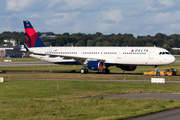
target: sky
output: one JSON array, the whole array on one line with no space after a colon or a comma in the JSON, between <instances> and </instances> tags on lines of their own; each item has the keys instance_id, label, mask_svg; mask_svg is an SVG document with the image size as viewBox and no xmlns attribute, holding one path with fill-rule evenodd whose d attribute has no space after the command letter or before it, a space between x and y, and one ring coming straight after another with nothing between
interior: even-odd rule
<instances>
[{"instance_id":1,"label":"sky","mask_svg":"<svg viewBox=\"0 0 180 120\"><path fill-rule=\"evenodd\" d=\"M180 34L180 0L0 0L0 33L7 31L11 31L24 32L23 21L30 21L36 31L41 32L53 32L57 34L62 34L66 32L71 33L78 33L95 34L96 32L100 32L108 35L113 33L116 34L121 33L122 35L126 33L135 35L133 37L141 36L145 36L149 35L153 36L160 32L167 35L176 34Z\"/></svg>"}]
</instances>

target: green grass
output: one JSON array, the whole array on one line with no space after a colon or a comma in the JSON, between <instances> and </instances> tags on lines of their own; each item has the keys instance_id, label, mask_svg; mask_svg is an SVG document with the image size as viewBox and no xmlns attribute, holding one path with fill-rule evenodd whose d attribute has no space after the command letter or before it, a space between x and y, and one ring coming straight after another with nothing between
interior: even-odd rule
<instances>
[{"instance_id":1,"label":"green grass","mask_svg":"<svg viewBox=\"0 0 180 120\"><path fill-rule=\"evenodd\" d=\"M0 84L0 107L1 105L0 114L0 119L23 119L32 120L36 119L41 120L48 119L52 119L56 120L61 119L78 119L76 120L85 119L122 119L142 115L156 112L174 108L180 107L180 100L168 100L146 99L110 99L102 97L88 98L84 97L100 96L112 94L135 93L175 93L180 91L179 84L175 83L161 84L153 84L140 82L107 82L85 81L72 81L34 80L6 80L5 82ZM57 93L57 84L59 84L59 89Z\"/></svg>"},{"instance_id":2,"label":"green grass","mask_svg":"<svg viewBox=\"0 0 180 120\"><path fill-rule=\"evenodd\" d=\"M99 119L123 119L148 114L178 107L180 107L180 100L169 100L147 99L113 99L103 98L104 95L136 93L179 93L180 90L179 83L151 84L149 81L152 76L144 76L142 75L144 71L152 71L155 69L151 66L138 66L136 71L123 73L121 69L114 67L110 67L111 73L113 74L102 74L96 71L89 70L90 74L70 73L75 71L79 73L82 66L77 65L75 66L63 65L44 65L42 66L1 66L1 70L5 70L8 72L5 74L0 74L0 77L4 77L5 81L6 82L0 83L0 119L5 120L13 119L16 120L40 120L49 119L53 120L66 119L70 120ZM147 83L141 82L108 82L104 81L100 82L96 81L88 81L91 80L124 80L122 79L131 80L147 80ZM180 63L175 63L168 66L159 66L158 69L163 70L169 67L173 67L180 70ZM12 60L15 62L27 62L36 60L31 58L27 58L21 59L17 58ZM174 80L179 81L179 76L160 76L170 81ZM59 84L59 89L57 93L57 84ZM73 80L71 81L67 81L64 79ZM87 97L94 97L92 98L85 98ZM50 74L50 69L52 71Z\"/></svg>"},{"instance_id":3,"label":"green grass","mask_svg":"<svg viewBox=\"0 0 180 120\"><path fill-rule=\"evenodd\" d=\"M122 119L130 117L134 117L140 115L157 112L168 109L170 109L180 104L179 101L165 100L143 99L145 100L131 99L102 99L98 98L84 99L36 99L31 98L33 99L13 99L1 105L0 115L2 119L7 119L28 120L39 120L50 119L57 120L61 119L68 120L81 120L100 119Z\"/></svg>"},{"instance_id":4,"label":"green grass","mask_svg":"<svg viewBox=\"0 0 180 120\"><path fill-rule=\"evenodd\" d=\"M175 83L170 83L162 84L156 85L158 84L152 84L148 81L145 85L144 82L111 82L102 81L104 82L98 81L80 81L76 80L72 81L68 81L48 80L6 80L5 82L0 84L1 88L0 86L1 92L0 90L1 95L0 97L17 98L21 97L26 98L32 98L34 97L39 98L44 97L65 98L75 98L93 96L97 96L113 94L138 93L179 93L180 89L179 84ZM57 89L57 84L59 84L59 93L56 93ZM15 94L11 93L13 92L17 93ZM18 96L22 94L24 95L20 96ZM19 93L17 92L22 91Z\"/></svg>"},{"instance_id":5,"label":"green grass","mask_svg":"<svg viewBox=\"0 0 180 120\"><path fill-rule=\"evenodd\" d=\"M176 56L176 58L175 56L176 60L180 60L180 56Z\"/></svg>"},{"instance_id":6,"label":"green grass","mask_svg":"<svg viewBox=\"0 0 180 120\"><path fill-rule=\"evenodd\" d=\"M121 69L114 66L109 68L111 72L111 74L101 74L101 72L89 70L89 73L87 74L80 74L80 69L83 67L80 65L74 65L76 66L70 65L42 65L40 66L1 66L1 70L5 70L8 72L5 74L0 74L0 76L5 78L6 79L16 79L75 79L73 78L78 79L85 80L83 79L92 80L96 79L99 80L143 80L149 80L154 76L145 76L144 77L143 72L148 71L152 71L155 69L151 66L138 66L136 70L134 71L126 71L124 75L123 72ZM158 70L164 70L169 67L173 67L176 69L180 69L180 63L175 63L170 65L164 66L160 66L159 65ZM166 80L173 81L179 81L179 77L175 76L159 76L165 78ZM76 71L77 73L75 74L72 72ZM50 73L51 70L51 75Z\"/></svg>"}]
</instances>

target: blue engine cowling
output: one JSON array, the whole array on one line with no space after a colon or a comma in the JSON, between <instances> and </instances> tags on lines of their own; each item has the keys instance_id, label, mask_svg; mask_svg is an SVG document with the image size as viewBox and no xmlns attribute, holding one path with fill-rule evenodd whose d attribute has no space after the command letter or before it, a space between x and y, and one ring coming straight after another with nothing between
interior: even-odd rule
<instances>
[{"instance_id":1,"label":"blue engine cowling","mask_svg":"<svg viewBox=\"0 0 180 120\"><path fill-rule=\"evenodd\" d=\"M104 63L100 61L89 61L87 64L87 68L93 70L103 70L104 68Z\"/></svg>"}]
</instances>

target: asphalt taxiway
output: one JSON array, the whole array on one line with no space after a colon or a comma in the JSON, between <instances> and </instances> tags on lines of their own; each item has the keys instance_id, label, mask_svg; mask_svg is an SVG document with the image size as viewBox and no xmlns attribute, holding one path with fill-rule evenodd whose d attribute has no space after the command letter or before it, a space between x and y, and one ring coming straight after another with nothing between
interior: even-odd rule
<instances>
[{"instance_id":1,"label":"asphalt taxiway","mask_svg":"<svg viewBox=\"0 0 180 120\"><path fill-rule=\"evenodd\" d=\"M55 65L53 63L43 62L0 62L0 66L26 66L39 65Z\"/></svg>"},{"instance_id":2,"label":"asphalt taxiway","mask_svg":"<svg viewBox=\"0 0 180 120\"><path fill-rule=\"evenodd\" d=\"M156 113L143 116L133 118L127 119L125 120L180 120L180 108L176 108L176 109L169 110L161 112Z\"/></svg>"},{"instance_id":3,"label":"asphalt taxiway","mask_svg":"<svg viewBox=\"0 0 180 120\"><path fill-rule=\"evenodd\" d=\"M0 62L0 66L25 66L38 65L55 65L53 63L43 62ZM176 60L175 62L178 62L176 63L180 62L180 60Z\"/></svg>"},{"instance_id":4,"label":"asphalt taxiway","mask_svg":"<svg viewBox=\"0 0 180 120\"><path fill-rule=\"evenodd\" d=\"M160 94L156 93L158 94L152 93L148 93L144 94L145 93L141 94L125 94L111 95L103 96L106 98L126 98L141 99L149 98L152 99L163 99L176 100L180 100L180 93L164 93Z\"/></svg>"}]
</instances>

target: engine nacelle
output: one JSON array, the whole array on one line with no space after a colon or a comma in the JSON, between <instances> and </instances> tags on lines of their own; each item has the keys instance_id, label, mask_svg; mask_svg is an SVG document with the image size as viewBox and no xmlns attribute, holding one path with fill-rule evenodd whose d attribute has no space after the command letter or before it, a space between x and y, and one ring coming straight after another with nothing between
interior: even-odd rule
<instances>
[{"instance_id":1,"label":"engine nacelle","mask_svg":"<svg viewBox=\"0 0 180 120\"><path fill-rule=\"evenodd\" d=\"M131 65L133 66L115 66L122 69L123 70L128 71L132 71L136 70L137 66L135 65Z\"/></svg>"},{"instance_id":2,"label":"engine nacelle","mask_svg":"<svg viewBox=\"0 0 180 120\"><path fill-rule=\"evenodd\" d=\"M104 68L104 62L98 61L89 61L87 64L87 68L93 70L103 70Z\"/></svg>"}]
</instances>

